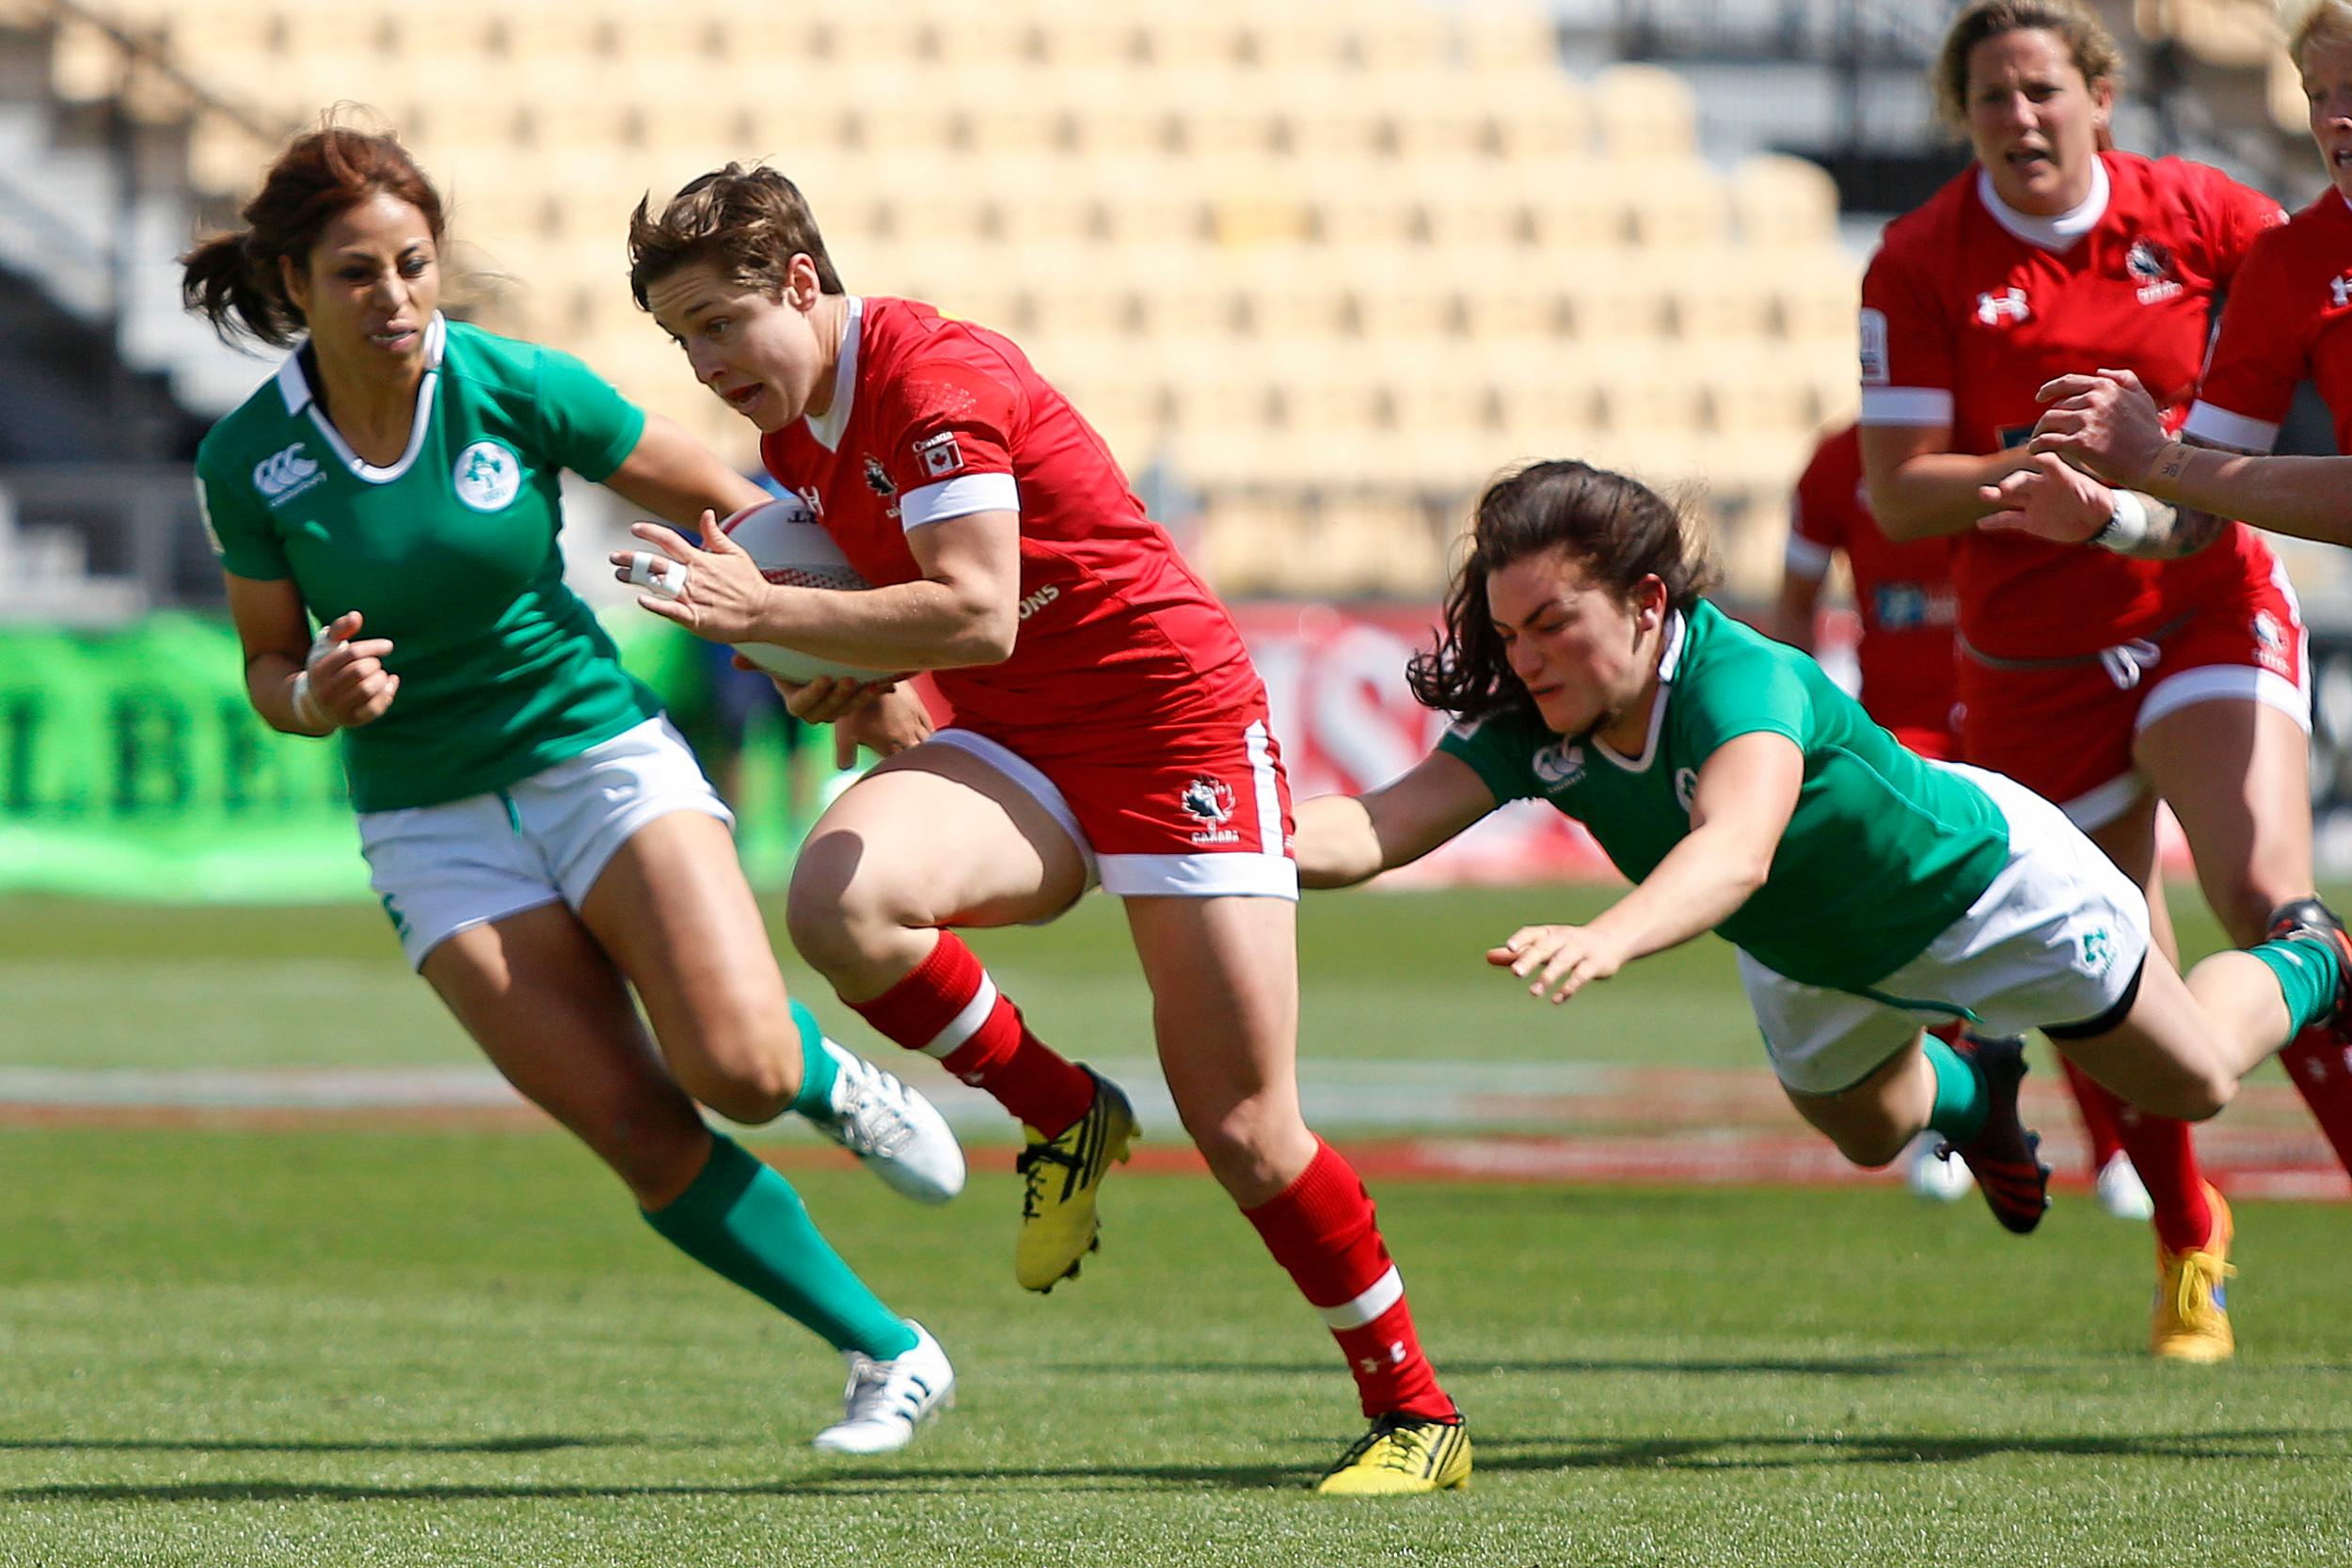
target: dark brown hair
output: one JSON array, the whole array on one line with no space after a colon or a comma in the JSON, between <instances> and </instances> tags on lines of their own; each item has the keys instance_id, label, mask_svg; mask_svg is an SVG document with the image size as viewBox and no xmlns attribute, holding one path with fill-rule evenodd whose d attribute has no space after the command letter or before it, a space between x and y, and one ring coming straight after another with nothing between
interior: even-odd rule
<instances>
[{"instance_id":1,"label":"dark brown hair","mask_svg":"<svg viewBox=\"0 0 2352 1568\"><path fill-rule=\"evenodd\" d=\"M244 230L209 238L182 256L183 303L207 317L224 339L240 332L281 348L294 343L305 327L304 317L286 292L278 264L281 258L304 269L324 228L344 213L381 193L404 201L421 214L437 246L444 232L444 208L438 193L395 136L331 123L295 138L270 166L261 189L241 211Z\"/></svg>"},{"instance_id":2,"label":"dark brown hair","mask_svg":"<svg viewBox=\"0 0 2352 1568\"><path fill-rule=\"evenodd\" d=\"M821 293L844 294L806 199L789 179L764 165L748 168L732 162L688 183L654 215L649 198L642 198L631 214L628 235L630 289L639 308L645 309L649 285L687 265L707 261L727 283L780 298L792 257L804 253L814 262Z\"/></svg>"},{"instance_id":3,"label":"dark brown hair","mask_svg":"<svg viewBox=\"0 0 2352 1568\"><path fill-rule=\"evenodd\" d=\"M2012 31L2035 29L2055 33L2087 83L2105 80L2121 85L2121 56L2110 34L2097 17L2074 0L1979 0L1958 17L1946 36L1931 76L1939 116L1952 130L1966 132L1969 55L1978 44Z\"/></svg>"},{"instance_id":4,"label":"dark brown hair","mask_svg":"<svg viewBox=\"0 0 2352 1568\"><path fill-rule=\"evenodd\" d=\"M1686 611L1712 583L1715 573L1704 548L1675 506L1638 481L1574 460L1534 463L1490 484L1476 505L1470 552L1454 574L1444 609L1445 626L1435 646L1415 655L1407 668L1407 683L1422 705L1471 719L1515 709L1534 713L1534 703L1511 669L1486 597L1489 574L1533 555L1558 550L1575 561L1594 586L1626 602L1649 576L1662 579L1671 608Z\"/></svg>"}]
</instances>

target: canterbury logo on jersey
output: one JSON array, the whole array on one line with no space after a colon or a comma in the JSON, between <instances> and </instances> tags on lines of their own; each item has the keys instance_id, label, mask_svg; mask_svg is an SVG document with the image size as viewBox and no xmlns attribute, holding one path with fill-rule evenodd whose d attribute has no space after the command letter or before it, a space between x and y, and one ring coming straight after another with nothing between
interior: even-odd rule
<instances>
[{"instance_id":1,"label":"canterbury logo on jersey","mask_svg":"<svg viewBox=\"0 0 2352 1568\"><path fill-rule=\"evenodd\" d=\"M1586 770L1581 745L1564 740L1537 751L1532 760L1532 768L1536 776L1549 790L1556 791L1570 787L1582 781Z\"/></svg>"},{"instance_id":2,"label":"canterbury logo on jersey","mask_svg":"<svg viewBox=\"0 0 2352 1568\"><path fill-rule=\"evenodd\" d=\"M2331 278L2328 285L2331 309L2343 309L2352 305L2352 273L2345 273Z\"/></svg>"},{"instance_id":3,"label":"canterbury logo on jersey","mask_svg":"<svg viewBox=\"0 0 2352 1568\"><path fill-rule=\"evenodd\" d=\"M296 442L266 458L255 466L252 474L253 483L264 499L274 506L283 503L319 481L321 477L321 466L307 456L304 443Z\"/></svg>"}]
</instances>

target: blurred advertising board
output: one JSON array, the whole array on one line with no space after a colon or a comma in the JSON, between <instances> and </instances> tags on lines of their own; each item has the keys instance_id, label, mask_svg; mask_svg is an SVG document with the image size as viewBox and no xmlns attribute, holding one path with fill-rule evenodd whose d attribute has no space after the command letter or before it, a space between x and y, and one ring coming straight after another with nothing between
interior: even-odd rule
<instances>
[{"instance_id":1,"label":"blurred advertising board","mask_svg":"<svg viewBox=\"0 0 2352 1568\"><path fill-rule=\"evenodd\" d=\"M1405 684L1405 666L1413 653L1431 644L1439 620L1434 610L1407 606L1259 603L1238 605L1233 611L1268 689L1274 731L1280 741L1295 800L1324 793L1367 791L1404 773L1434 746L1448 721L1415 703ZM1615 876L1593 840L1578 825L1541 803L1518 801L1424 860L1384 879L1395 885L1435 885L1463 882L1531 882Z\"/></svg>"},{"instance_id":2,"label":"blurred advertising board","mask_svg":"<svg viewBox=\"0 0 2352 1568\"><path fill-rule=\"evenodd\" d=\"M367 895L367 879L334 747L268 730L247 707L235 633L218 617L167 612L107 633L0 626L0 889L188 902L304 901ZM1251 604L1238 614L1270 688L1274 715L1297 794L1368 788L1400 773L1422 754L1443 727L1404 690L1403 665L1434 625L1425 611ZM1508 810L1396 879L1401 882L1543 879L1606 872L1589 839L1551 811L1524 806ZM673 702L685 701L697 663L693 643L626 611L610 618L632 667ZM788 868L792 832L787 824L746 821L743 849L756 879L772 881Z\"/></svg>"}]
</instances>

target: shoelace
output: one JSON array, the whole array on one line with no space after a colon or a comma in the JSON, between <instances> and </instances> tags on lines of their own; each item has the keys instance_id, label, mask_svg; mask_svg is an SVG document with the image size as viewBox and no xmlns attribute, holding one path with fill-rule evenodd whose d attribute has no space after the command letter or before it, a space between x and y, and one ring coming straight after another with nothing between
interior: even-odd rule
<instances>
[{"instance_id":1,"label":"shoelace","mask_svg":"<svg viewBox=\"0 0 2352 1568\"><path fill-rule=\"evenodd\" d=\"M838 1116L836 1123L843 1144L858 1153L896 1156L914 1139L914 1128L907 1114L908 1090L902 1082L889 1077L866 1064L859 1064L863 1069L851 1078L849 1106Z\"/></svg>"},{"instance_id":2,"label":"shoelace","mask_svg":"<svg viewBox=\"0 0 2352 1568\"><path fill-rule=\"evenodd\" d=\"M1339 1467L1345 1468L1371 1450L1378 1449L1376 1467L1407 1473L1426 1472L1432 1449L1431 1434L1420 1427L1384 1422L1376 1425L1343 1456Z\"/></svg>"},{"instance_id":3,"label":"shoelace","mask_svg":"<svg viewBox=\"0 0 2352 1568\"><path fill-rule=\"evenodd\" d=\"M2168 1270L2172 1294L2171 1308L2174 1319L2185 1323L2212 1312L2217 1287L2236 1273L2235 1265L2225 1262L2215 1265L2209 1253L2193 1252L2179 1256L2176 1267Z\"/></svg>"},{"instance_id":4,"label":"shoelace","mask_svg":"<svg viewBox=\"0 0 2352 1568\"><path fill-rule=\"evenodd\" d=\"M879 1362L859 1353L851 1362L850 1384L846 1391L844 1424L890 1419L911 1420L921 1401L910 1376L902 1380L894 1376L895 1364Z\"/></svg>"},{"instance_id":5,"label":"shoelace","mask_svg":"<svg viewBox=\"0 0 2352 1568\"><path fill-rule=\"evenodd\" d=\"M1016 1171L1025 1178L1024 1219L1036 1217L1052 1167L1059 1166L1070 1174L1065 1176L1063 1196L1067 1196L1080 1170L1081 1163L1076 1154L1051 1141L1028 1146L1016 1160Z\"/></svg>"}]
</instances>

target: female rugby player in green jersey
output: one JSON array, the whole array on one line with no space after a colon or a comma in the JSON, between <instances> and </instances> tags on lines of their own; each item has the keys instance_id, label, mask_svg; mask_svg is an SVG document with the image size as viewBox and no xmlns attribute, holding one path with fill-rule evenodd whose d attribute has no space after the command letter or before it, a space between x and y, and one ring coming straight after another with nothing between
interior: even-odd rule
<instances>
[{"instance_id":1,"label":"female rugby player in green jersey","mask_svg":"<svg viewBox=\"0 0 2352 1568\"><path fill-rule=\"evenodd\" d=\"M845 1418L816 1436L820 1449L870 1453L901 1447L948 1393L954 1374L933 1338L882 1305L829 1246L785 1179L704 1123L694 1101L747 1124L794 1111L857 1153L896 1189L938 1203L961 1187L963 1161L938 1113L896 1079L832 1044L785 986L730 841L731 818L648 689L623 671L612 643L561 578L559 483L566 467L681 524L765 499L671 421L641 412L571 357L449 321L439 311L443 215L438 195L395 139L332 125L292 142L243 213L244 230L205 242L183 258L185 298L219 328L294 350L269 382L211 431L198 456L199 491L224 570L253 708L278 731L340 737L366 859L407 958L506 1077L611 1165L663 1238L828 1339L852 1366Z\"/></svg>"},{"instance_id":2,"label":"female rugby player in green jersey","mask_svg":"<svg viewBox=\"0 0 2352 1568\"><path fill-rule=\"evenodd\" d=\"M1636 482L1575 462L1548 462L1499 481L1481 498L1470 553L1451 587L1444 635L1408 672L1417 698L1459 719L1436 750L1401 778L1362 797L1323 796L1300 804L1295 843L1305 884L1344 886L1420 858L1512 799L1543 800L1583 823L1635 887L1586 925L1529 924L1486 955L1556 1004L1635 959L1715 929L1731 942L1775 1073L1797 1110L1857 1165L1882 1166L1930 1128L1964 1152L2001 1224L2030 1231L2046 1205L2046 1175L2016 1117L2017 1049L1964 1054L1922 1033L1922 1022L1966 1016L1996 1037L2038 1026L2097 1080L2146 1110L2196 1120L2219 1111L2243 1075L2307 1023L2333 1015L2349 989L2344 930L2315 898L2289 905L2278 939L2205 959L2185 980L2151 943L2144 895L2058 809L2000 775L1921 760L1877 725L1807 657L1734 623L1701 595L1706 575L1672 507ZM2220 1264L2195 1275L2184 1289L2218 1290Z\"/></svg>"}]
</instances>

